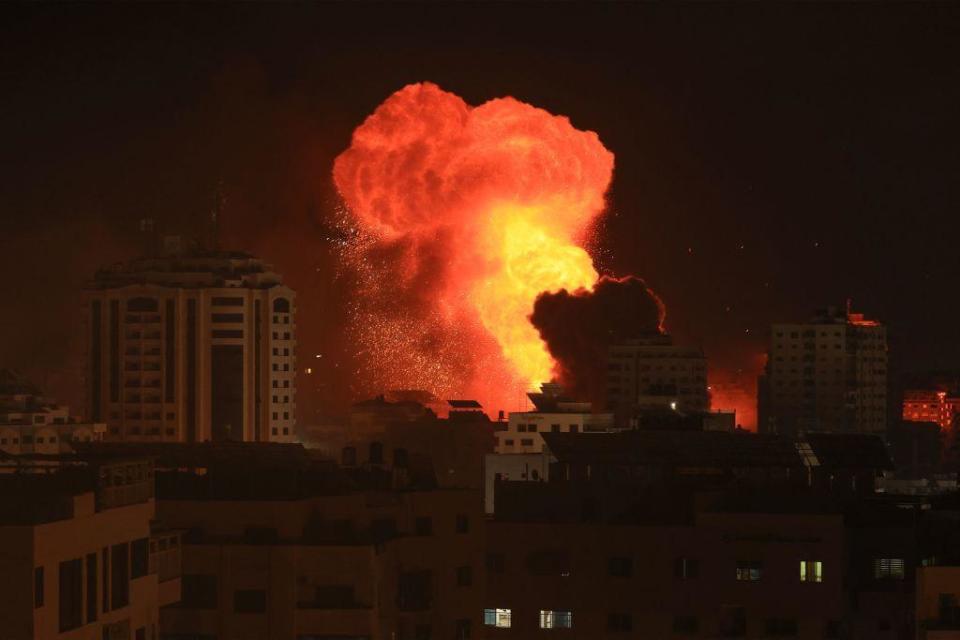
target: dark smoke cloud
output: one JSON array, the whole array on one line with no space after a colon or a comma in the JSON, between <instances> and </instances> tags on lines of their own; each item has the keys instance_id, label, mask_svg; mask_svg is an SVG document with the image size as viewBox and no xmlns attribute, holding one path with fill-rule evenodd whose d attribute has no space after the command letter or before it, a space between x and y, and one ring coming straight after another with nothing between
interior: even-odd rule
<instances>
[{"instance_id":1,"label":"dark smoke cloud","mask_svg":"<svg viewBox=\"0 0 960 640\"><path fill-rule=\"evenodd\" d=\"M568 291L541 294L536 301L531 319L557 363L556 377L567 390L579 399L588 399L596 403L603 403L606 377L606 356L609 345L624 340L662 332L665 310L661 301L642 279L632 276L617 278L603 276L592 290Z\"/></svg>"}]
</instances>

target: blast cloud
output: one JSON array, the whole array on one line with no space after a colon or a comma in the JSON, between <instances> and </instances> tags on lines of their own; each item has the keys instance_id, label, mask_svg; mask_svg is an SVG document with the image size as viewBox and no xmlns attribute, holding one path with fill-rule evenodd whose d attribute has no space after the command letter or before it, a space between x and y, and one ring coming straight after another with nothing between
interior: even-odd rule
<instances>
[{"instance_id":1,"label":"blast cloud","mask_svg":"<svg viewBox=\"0 0 960 640\"><path fill-rule=\"evenodd\" d=\"M662 333L665 309L661 301L642 279L632 276L617 278L603 276L591 290L561 291L554 293L543 293L537 298L530 320L540 333L556 363L556 377L568 391L576 397L603 403L605 389L607 349L610 345L628 339Z\"/></svg>"}]
</instances>

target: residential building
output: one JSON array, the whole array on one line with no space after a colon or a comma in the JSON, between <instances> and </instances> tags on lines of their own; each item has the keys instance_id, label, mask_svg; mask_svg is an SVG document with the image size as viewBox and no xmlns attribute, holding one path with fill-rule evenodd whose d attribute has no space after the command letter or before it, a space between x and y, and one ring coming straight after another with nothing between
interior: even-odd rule
<instances>
[{"instance_id":1,"label":"residential building","mask_svg":"<svg viewBox=\"0 0 960 640\"><path fill-rule=\"evenodd\" d=\"M849 305L845 312L833 307L821 311L808 322L799 324L776 324L772 326L766 370L760 381L758 416L760 431L790 435L805 431L827 431L884 434L887 429L887 352L886 328L877 321L867 319L861 314L850 312Z\"/></svg>"},{"instance_id":2,"label":"residential building","mask_svg":"<svg viewBox=\"0 0 960 640\"><path fill-rule=\"evenodd\" d=\"M69 639L96 640L107 639L158 640L160 609L180 599L179 533L150 530L155 517L154 478L149 460L114 460L100 463L54 460L50 457L4 457L4 467L16 467L16 472L0 473L0 573L3 577L0 602L0 637L18 640Z\"/></svg>"},{"instance_id":3,"label":"residential building","mask_svg":"<svg viewBox=\"0 0 960 640\"><path fill-rule=\"evenodd\" d=\"M616 413L621 420L629 419L647 410L667 409L683 413L710 411L710 403L707 385L706 359L701 349L674 344L672 337L664 334L657 334L613 345L609 348L607 364L607 408Z\"/></svg>"},{"instance_id":4,"label":"residential building","mask_svg":"<svg viewBox=\"0 0 960 640\"><path fill-rule=\"evenodd\" d=\"M115 441L187 442L238 440L249 441L295 441L296 395L295 391L296 355L295 294L266 263L246 253L181 247L178 242L167 242L165 252L101 269L86 288L84 306L87 342L87 418L108 424L106 438Z\"/></svg>"},{"instance_id":5,"label":"residential building","mask_svg":"<svg viewBox=\"0 0 960 640\"><path fill-rule=\"evenodd\" d=\"M593 413L592 403L578 401L565 397L559 385L553 384L542 384L540 392L531 392L527 394L536 409L532 411L514 412L509 414L506 429L496 431L496 454L524 454L537 453L543 450L542 433L578 433L614 430L615 422L613 413Z\"/></svg>"},{"instance_id":6,"label":"residential building","mask_svg":"<svg viewBox=\"0 0 960 640\"><path fill-rule=\"evenodd\" d=\"M904 391L902 411L902 417L904 421L913 422L927 422L936 423L942 431L949 431L953 430L960 412L960 396L952 395L945 389L910 389Z\"/></svg>"},{"instance_id":7,"label":"residential building","mask_svg":"<svg viewBox=\"0 0 960 640\"><path fill-rule=\"evenodd\" d=\"M479 490L423 489L408 485L403 475L377 468L344 467L317 459L300 445L270 443L139 444L113 443L99 448L119 456L126 451L149 452L157 459L158 511L166 523L186 532L183 541L183 596L181 604L163 609L161 619L162 638L218 638L245 640L328 638L365 638L371 640L430 638L468 639L482 636L481 620L484 579L484 525Z\"/></svg>"},{"instance_id":8,"label":"residential building","mask_svg":"<svg viewBox=\"0 0 960 640\"><path fill-rule=\"evenodd\" d=\"M102 439L106 429L106 424L89 423L70 415L69 408L43 396L40 390L11 370L0 370L0 451L10 454L29 453L41 453L52 454L68 452L72 441L94 441Z\"/></svg>"}]
</instances>

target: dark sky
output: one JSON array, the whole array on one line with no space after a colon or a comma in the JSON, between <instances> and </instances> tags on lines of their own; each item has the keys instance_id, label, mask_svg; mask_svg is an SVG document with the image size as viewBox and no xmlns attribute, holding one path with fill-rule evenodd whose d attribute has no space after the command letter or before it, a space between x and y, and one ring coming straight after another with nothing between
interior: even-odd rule
<instances>
[{"instance_id":1,"label":"dark sky","mask_svg":"<svg viewBox=\"0 0 960 640\"><path fill-rule=\"evenodd\" d=\"M430 80L476 104L506 94L569 117L578 128L594 130L617 157L610 213L601 231L602 265L619 275L640 275L666 301L668 331L703 346L716 369L753 378L770 322L807 318L813 308L852 297L855 307L890 324L895 359L904 369L960 368L958 205L960 193L960 8L946 4L755 5L395 4L328 5L4 5L0 10L0 163L0 269L0 365L22 368L70 400L78 353L78 289L98 265L128 257L137 249L137 219L153 217L165 233L196 234L212 205L218 180L226 195L223 238L232 246L253 251L275 264L300 294L301 359L323 352L322 394L338 395L342 371L353 368L338 346L347 286L334 278L326 221L336 203L329 176L332 160L348 143L351 130L389 94L409 82Z\"/></svg>"}]
</instances>

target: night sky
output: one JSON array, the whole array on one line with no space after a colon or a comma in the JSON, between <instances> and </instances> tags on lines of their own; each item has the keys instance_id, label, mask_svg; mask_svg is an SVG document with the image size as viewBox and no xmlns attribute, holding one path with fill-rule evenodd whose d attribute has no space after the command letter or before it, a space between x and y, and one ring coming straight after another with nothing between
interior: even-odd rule
<instances>
[{"instance_id":1,"label":"night sky","mask_svg":"<svg viewBox=\"0 0 960 640\"><path fill-rule=\"evenodd\" d=\"M299 294L300 363L321 352L314 378L300 384L302 407L335 406L346 395L342 382L355 365L342 338L348 283L334 277L332 213L338 205L330 174L333 158L348 145L351 131L389 94L410 82L429 80L475 104L506 94L570 118L576 127L595 131L617 159L608 215L600 230L600 267L644 278L667 304L667 329L682 341L702 344L716 374L753 388L771 322L807 319L814 308L852 298L855 308L889 324L895 370L960 369L960 249L960 151L960 9L949 4L835 5L428 5L4 5L0 10L0 137L2 233L0 237L0 366L19 368L69 403L79 401L79 289L97 267L138 253L138 219L154 218L163 234L201 234L220 183L224 197L222 244L252 251L274 264Z\"/></svg>"}]
</instances>

